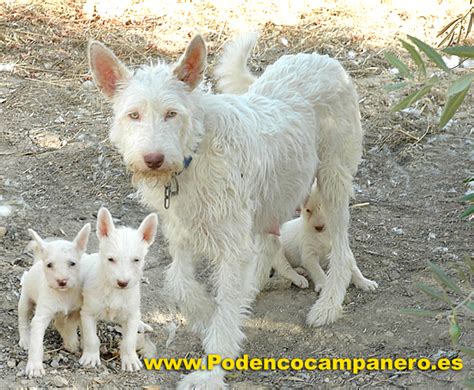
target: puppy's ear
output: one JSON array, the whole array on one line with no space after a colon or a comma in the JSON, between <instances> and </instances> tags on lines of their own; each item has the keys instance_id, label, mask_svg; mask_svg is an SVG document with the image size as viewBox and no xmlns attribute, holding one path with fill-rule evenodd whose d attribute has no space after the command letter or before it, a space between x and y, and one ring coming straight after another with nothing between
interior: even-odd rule
<instances>
[{"instance_id":1,"label":"puppy's ear","mask_svg":"<svg viewBox=\"0 0 474 390\"><path fill-rule=\"evenodd\" d=\"M130 78L130 73L126 67L118 59L111 50L101 43L96 41L90 41L88 47L89 65L93 75L93 77L98 88L106 98L111 99L116 93L118 85Z\"/></svg>"},{"instance_id":2,"label":"puppy's ear","mask_svg":"<svg viewBox=\"0 0 474 390\"><path fill-rule=\"evenodd\" d=\"M158 219L156 214L152 213L145 218L141 224L138 230L139 234L142 236L143 240L144 241L149 245L151 245L154 241L157 229L158 223Z\"/></svg>"},{"instance_id":3,"label":"puppy's ear","mask_svg":"<svg viewBox=\"0 0 474 390\"><path fill-rule=\"evenodd\" d=\"M198 34L190 41L184 54L179 61L174 70L174 73L178 79L186 83L190 88L192 90L202 81L204 72L207 64L207 49L204 40L201 35Z\"/></svg>"},{"instance_id":4,"label":"puppy's ear","mask_svg":"<svg viewBox=\"0 0 474 390\"><path fill-rule=\"evenodd\" d=\"M46 244L38 234L32 229L28 229L28 232L33 240L33 241L28 244L27 249L28 250L32 250L35 255L36 256L41 254L44 252Z\"/></svg>"},{"instance_id":5,"label":"puppy's ear","mask_svg":"<svg viewBox=\"0 0 474 390\"><path fill-rule=\"evenodd\" d=\"M83 254L86 250L90 234L91 228L90 223L85 224L83 227L76 236L73 242L75 246L79 253Z\"/></svg>"},{"instance_id":6,"label":"puppy's ear","mask_svg":"<svg viewBox=\"0 0 474 390\"><path fill-rule=\"evenodd\" d=\"M115 228L112 217L109 211L104 207L101 207L98 213L97 226L97 236L100 240L104 238L109 237L112 232L113 232Z\"/></svg>"}]
</instances>

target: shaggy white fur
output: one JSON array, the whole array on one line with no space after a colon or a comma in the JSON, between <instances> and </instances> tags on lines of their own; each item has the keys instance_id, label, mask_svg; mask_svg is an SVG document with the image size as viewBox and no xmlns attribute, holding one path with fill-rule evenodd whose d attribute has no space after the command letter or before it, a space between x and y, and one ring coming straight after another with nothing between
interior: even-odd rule
<instances>
[{"instance_id":1,"label":"shaggy white fur","mask_svg":"<svg viewBox=\"0 0 474 390\"><path fill-rule=\"evenodd\" d=\"M303 267L309 274L315 285L315 291L319 292L326 282L326 275L323 270L328 264L328 256L331 250L331 239L326 228L327 221L327 213L322 202L315 182L308 200L301 210L301 216L284 224L281 229L280 241L283 248L283 255L279 252L276 257L274 266L275 270L283 276L289 279L296 285L301 287L301 275L292 267ZM377 289L377 283L365 278L362 274L355 261L352 270L352 282L359 288L365 291L371 291Z\"/></svg>"},{"instance_id":2,"label":"shaggy white fur","mask_svg":"<svg viewBox=\"0 0 474 390\"><path fill-rule=\"evenodd\" d=\"M149 330L149 327L141 322L140 305L140 281L143 274L144 260L150 246L153 242L156 233L158 220L156 214L151 214L144 219L138 230L123 227L115 228L112 217L107 209L101 208L98 213L97 226L97 235L99 239L99 253L84 256L82 260L81 274L83 282L83 304L80 312L83 352L79 362L83 365L94 367L100 365L100 356L99 352L100 342L96 332L96 324L99 319L118 322L122 326L123 337L120 347L121 368L125 371L132 371L139 370L142 364L137 354L137 349L146 347L144 340L137 344L137 335L139 331Z\"/></svg>"},{"instance_id":3,"label":"shaggy white fur","mask_svg":"<svg viewBox=\"0 0 474 390\"><path fill-rule=\"evenodd\" d=\"M23 348L28 350L28 361L24 373L29 377L38 377L44 375L43 358L43 345L44 333L50 322L54 319L54 324L63 339L64 347L71 352L75 352L79 346L77 331L79 323L79 312L82 300L81 293L80 268L81 258L86 249L90 232L90 224L86 224L80 231L72 242L61 240L43 240L35 231L28 229L33 240L29 247L33 249L35 262L29 271L25 272L21 280L21 293L18 306L18 321L20 338L19 345ZM30 327L30 318L34 310L35 313Z\"/></svg>"},{"instance_id":4,"label":"shaggy white fur","mask_svg":"<svg viewBox=\"0 0 474 390\"><path fill-rule=\"evenodd\" d=\"M206 47L199 34L190 43L181 59L173 66L162 63L130 71L102 44L92 41L89 46L90 66L99 89L113 103L114 119L110 134L111 141L121 153L145 204L159 212L173 261L166 274L169 289L193 327L201 332L206 353L216 353L224 357L237 357L243 339L242 322L259 287L266 280L279 244L269 232L290 219L296 206L303 203L308 194L317 169L322 199L330 213L327 227L333 238L328 281L307 320L312 325L328 324L338 318L342 312L342 304L355 260L350 249L347 232L349 224L348 204L352 189L352 178L361 157L362 141L357 95L349 77L337 61L317 54L300 54L282 57L249 87L249 92L242 96L205 94L198 87L206 66ZM209 388L208 381L212 380L212 388L224 387L223 371L194 372L183 379L180 388ZM213 296L196 280L195 263L205 257L212 264L215 288Z\"/></svg>"}]
</instances>

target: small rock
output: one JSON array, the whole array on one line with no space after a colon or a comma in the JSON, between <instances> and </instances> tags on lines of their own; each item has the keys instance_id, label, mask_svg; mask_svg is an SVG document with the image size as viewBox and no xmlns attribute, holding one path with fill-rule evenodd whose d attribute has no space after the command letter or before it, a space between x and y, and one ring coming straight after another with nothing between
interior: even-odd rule
<instances>
[{"instance_id":1,"label":"small rock","mask_svg":"<svg viewBox=\"0 0 474 390\"><path fill-rule=\"evenodd\" d=\"M394 227L392 230L395 234L399 235L403 235L404 233L403 229L398 227Z\"/></svg>"},{"instance_id":2,"label":"small rock","mask_svg":"<svg viewBox=\"0 0 474 390\"><path fill-rule=\"evenodd\" d=\"M436 234L432 232L430 232L428 236L428 240L436 239Z\"/></svg>"},{"instance_id":3,"label":"small rock","mask_svg":"<svg viewBox=\"0 0 474 390\"><path fill-rule=\"evenodd\" d=\"M55 368L59 367L59 362L58 358L56 358L52 360L50 364L51 367Z\"/></svg>"},{"instance_id":4,"label":"small rock","mask_svg":"<svg viewBox=\"0 0 474 390\"><path fill-rule=\"evenodd\" d=\"M384 333L385 336L390 338L394 337L394 333L390 331L388 331Z\"/></svg>"},{"instance_id":5,"label":"small rock","mask_svg":"<svg viewBox=\"0 0 474 390\"><path fill-rule=\"evenodd\" d=\"M6 227L0 226L0 238L4 237L6 235L7 231Z\"/></svg>"},{"instance_id":6,"label":"small rock","mask_svg":"<svg viewBox=\"0 0 474 390\"><path fill-rule=\"evenodd\" d=\"M54 376L52 380L53 385L57 387L61 387L68 386L69 383L68 383L67 379L58 375L56 376Z\"/></svg>"},{"instance_id":7,"label":"small rock","mask_svg":"<svg viewBox=\"0 0 474 390\"><path fill-rule=\"evenodd\" d=\"M391 281L396 280L400 278L400 273L396 270L394 269L389 272L389 277Z\"/></svg>"},{"instance_id":8,"label":"small rock","mask_svg":"<svg viewBox=\"0 0 474 390\"><path fill-rule=\"evenodd\" d=\"M10 368L15 368L16 366L16 361L14 360L8 360L7 363L7 367Z\"/></svg>"}]
</instances>

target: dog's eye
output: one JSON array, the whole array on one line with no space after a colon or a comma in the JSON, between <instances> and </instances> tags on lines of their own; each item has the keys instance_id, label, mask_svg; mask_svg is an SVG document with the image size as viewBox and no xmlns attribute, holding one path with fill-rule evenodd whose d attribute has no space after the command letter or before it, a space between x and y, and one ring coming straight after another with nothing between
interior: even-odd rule
<instances>
[{"instance_id":1,"label":"dog's eye","mask_svg":"<svg viewBox=\"0 0 474 390\"><path fill-rule=\"evenodd\" d=\"M311 210L310 209L306 209L307 214L308 213L311 213Z\"/></svg>"},{"instance_id":2,"label":"dog's eye","mask_svg":"<svg viewBox=\"0 0 474 390\"><path fill-rule=\"evenodd\" d=\"M110 257L109 256L108 261L113 263L115 261L114 258Z\"/></svg>"},{"instance_id":3,"label":"dog's eye","mask_svg":"<svg viewBox=\"0 0 474 390\"><path fill-rule=\"evenodd\" d=\"M132 112L128 114L129 118L135 120L141 119L140 118L140 117L139 113L135 111L136 112Z\"/></svg>"},{"instance_id":4,"label":"dog's eye","mask_svg":"<svg viewBox=\"0 0 474 390\"><path fill-rule=\"evenodd\" d=\"M76 262L72 261L70 261L69 264L72 268L73 267L76 265Z\"/></svg>"},{"instance_id":5,"label":"dog's eye","mask_svg":"<svg viewBox=\"0 0 474 390\"><path fill-rule=\"evenodd\" d=\"M140 262L140 259L139 258L136 258L132 261L136 263Z\"/></svg>"},{"instance_id":6,"label":"dog's eye","mask_svg":"<svg viewBox=\"0 0 474 390\"><path fill-rule=\"evenodd\" d=\"M176 116L178 112L174 111L171 110L169 111L165 114L165 120L171 119L172 118Z\"/></svg>"},{"instance_id":7,"label":"dog's eye","mask_svg":"<svg viewBox=\"0 0 474 390\"><path fill-rule=\"evenodd\" d=\"M53 268L53 264L51 263L47 263L46 267L47 265L47 268Z\"/></svg>"}]
</instances>

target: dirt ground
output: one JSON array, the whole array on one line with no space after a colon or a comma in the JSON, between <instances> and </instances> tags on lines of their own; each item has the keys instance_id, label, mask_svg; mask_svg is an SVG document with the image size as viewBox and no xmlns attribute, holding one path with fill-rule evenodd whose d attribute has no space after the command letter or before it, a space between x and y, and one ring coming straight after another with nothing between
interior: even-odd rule
<instances>
[{"instance_id":1,"label":"dirt ground","mask_svg":"<svg viewBox=\"0 0 474 390\"><path fill-rule=\"evenodd\" d=\"M284 53L318 50L338 58L354 78L360 95L360 105L366 137L364 158L355 181L356 193L352 208L351 245L362 272L379 283L378 291L366 294L351 286L347 292L344 317L332 325L312 330L304 324L305 316L318 294L294 286L260 293L244 329L248 337L242 352L256 357L427 357L433 359L458 356L451 344L446 319L409 317L398 313L404 307L444 308L415 289L415 282L434 283L426 264L430 259L456 278L455 268L472 249L472 225L459 217L465 207L458 200L467 190L462 180L472 175L474 116L472 95L468 97L456 118L444 131L437 130L438 101L444 99L440 91L419 101L418 111L392 114L388 107L402 96L402 91L387 93L381 88L393 79L381 52L382 31L370 34L352 26L350 11L334 8L303 14L298 24L285 27L269 21L260 26L264 35L251 63L258 73ZM20 5L2 4L0 25L1 55L2 66L0 79L0 388L36 387L133 388L149 385L172 389L183 372L153 372L121 373L117 357L119 335L113 324L102 324L100 330L103 346L103 365L98 369L82 369L77 356L62 350L58 335L50 328L45 336L45 377L31 380L23 376L27 355L18 347L17 306L20 276L32 263L24 249L28 241L27 228L32 227L44 236L72 237L86 221L94 224L99 206L106 205L121 224L136 226L149 211L140 205L117 152L110 147L107 137L111 111L90 81L85 55L86 40L95 36L111 45L127 63L143 63L158 55L173 61L184 47L184 40L174 45L165 40L178 30L182 40L193 31L192 19L174 29L164 17L139 22L133 18L116 21L86 20L77 1L64 8L53 9L29 2ZM461 388L474 362L463 355L465 367L461 372L362 372L356 375L345 372L233 372L227 377L230 388ZM145 320L155 328L151 336L161 357L200 357L202 352L199 338L190 331L181 317L171 312L163 291L163 269L171 261L161 232L148 256L143 291L142 310ZM211 66L231 29L207 29ZM473 346L474 336L472 318L462 318L462 343ZM433 18L418 19L421 31L433 30ZM155 40L161 30L168 33L167 38ZM98 245L94 235L90 247L92 252ZM462 281L463 288L472 289L468 281ZM397 14L403 22L408 15Z\"/></svg>"}]
</instances>

